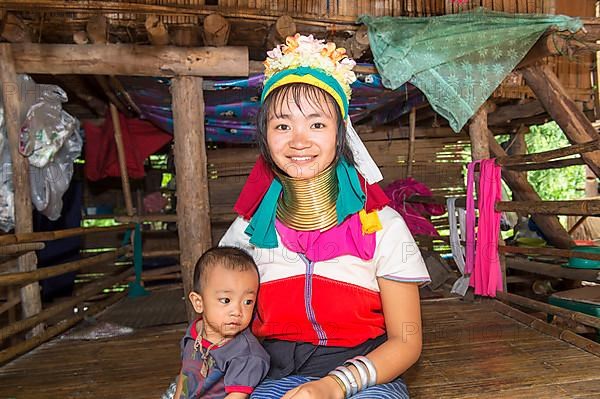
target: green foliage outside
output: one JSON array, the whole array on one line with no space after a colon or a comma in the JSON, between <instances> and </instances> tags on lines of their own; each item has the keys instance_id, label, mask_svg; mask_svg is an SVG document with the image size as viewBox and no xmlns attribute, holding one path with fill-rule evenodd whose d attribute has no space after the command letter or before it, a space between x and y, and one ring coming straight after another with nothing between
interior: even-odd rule
<instances>
[{"instance_id":1,"label":"green foliage outside","mask_svg":"<svg viewBox=\"0 0 600 399\"><path fill-rule=\"evenodd\" d=\"M543 200L567 200L581 198L585 195L585 165L576 165L564 168L533 171L528 172L528 180ZM530 133L525 135L525 139L529 153L535 153L565 147L570 145L568 140L558 125L554 121L543 125L530 127Z\"/></svg>"}]
</instances>

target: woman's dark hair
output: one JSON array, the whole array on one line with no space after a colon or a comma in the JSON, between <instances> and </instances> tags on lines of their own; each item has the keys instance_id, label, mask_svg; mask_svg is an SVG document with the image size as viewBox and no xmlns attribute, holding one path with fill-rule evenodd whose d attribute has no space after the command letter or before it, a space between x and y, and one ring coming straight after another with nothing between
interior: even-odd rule
<instances>
[{"instance_id":1,"label":"woman's dark hair","mask_svg":"<svg viewBox=\"0 0 600 399\"><path fill-rule=\"evenodd\" d=\"M327 92L315 86L303 83L294 83L281 86L273 90L265 99L257 115L257 139L260 152L270 167L275 170L281 173L286 173L279 169L275 164L269 151L267 140L267 127L270 111L277 116L281 115L286 99L292 99L294 103L300 104L300 98L306 98L310 104L316 108L329 112L333 109L336 115L337 121L336 150L335 163L343 156L349 164L354 165L354 159L346 139L346 126L341 111L334 98ZM331 105L326 109L322 103L323 95ZM302 113L305 110L300 109Z\"/></svg>"}]
</instances>

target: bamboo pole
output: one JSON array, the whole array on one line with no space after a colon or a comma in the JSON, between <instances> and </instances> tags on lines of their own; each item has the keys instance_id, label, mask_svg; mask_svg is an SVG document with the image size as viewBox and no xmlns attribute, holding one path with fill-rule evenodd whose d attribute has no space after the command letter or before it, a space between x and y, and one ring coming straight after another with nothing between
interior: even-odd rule
<instances>
[{"instance_id":1,"label":"bamboo pole","mask_svg":"<svg viewBox=\"0 0 600 399\"><path fill-rule=\"evenodd\" d=\"M545 162L571 155L580 154L600 150L600 140L594 140L579 144L573 144L569 146L553 150L531 154L515 155L504 156L496 158L496 163L501 166L505 166L522 165L532 163L538 163Z\"/></svg>"},{"instance_id":2,"label":"bamboo pole","mask_svg":"<svg viewBox=\"0 0 600 399\"><path fill-rule=\"evenodd\" d=\"M28 272L24 272L0 274L0 286L23 285L34 281L38 281L57 276L70 272L77 271L101 263L114 260L115 259L131 250L131 246L125 246L114 251L58 265L43 268Z\"/></svg>"},{"instance_id":3,"label":"bamboo pole","mask_svg":"<svg viewBox=\"0 0 600 399\"><path fill-rule=\"evenodd\" d=\"M569 159L564 159L545 162L537 163L531 163L520 165L514 165L504 166L504 168L510 170L523 172L537 170L544 170L562 168L568 167L572 166L585 164L582 158L567 158Z\"/></svg>"},{"instance_id":4,"label":"bamboo pole","mask_svg":"<svg viewBox=\"0 0 600 399\"><path fill-rule=\"evenodd\" d=\"M179 249L175 250L163 250L147 251L143 252L143 257L150 257L169 256L180 256L180 252L181 253Z\"/></svg>"},{"instance_id":5,"label":"bamboo pole","mask_svg":"<svg viewBox=\"0 0 600 399\"><path fill-rule=\"evenodd\" d=\"M575 250L551 248L539 247L527 247L505 246L506 247L500 248L500 252L506 253L510 253L528 255L545 255L569 258L570 257L576 257L585 259L596 260L600 260L600 253L596 253L579 251Z\"/></svg>"},{"instance_id":6,"label":"bamboo pole","mask_svg":"<svg viewBox=\"0 0 600 399\"><path fill-rule=\"evenodd\" d=\"M116 75L170 77L182 75L193 76L247 76L249 68L248 48L244 47L225 46L221 47L199 47L189 48L170 46L141 46L125 44L90 44L86 45L68 44L56 44L17 43L9 45L15 55L15 68L18 73L37 73L58 75L67 74Z\"/></svg>"},{"instance_id":7,"label":"bamboo pole","mask_svg":"<svg viewBox=\"0 0 600 399\"><path fill-rule=\"evenodd\" d=\"M133 273L133 268L128 267L125 271L121 271L119 274L108 277L99 281L88 284L76 295L63 302L52 306L35 315L8 325L0 329L0 342L10 336L39 324L75 306L101 291L123 281Z\"/></svg>"},{"instance_id":8,"label":"bamboo pole","mask_svg":"<svg viewBox=\"0 0 600 399\"><path fill-rule=\"evenodd\" d=\"M32 243L36 242L49 241L82 235L100 233L125 231L134 228L134 224L126 224L126 225L103 227L88 227L90 228L79 227L53 231L24 233L19 234L5 235L0 236L0 245Z\"/></svg>"},{"instance_id":9,"label":"bamboo pole","mask_svg":"<svg viewBox=\"0 0 600 399\"><path fill-rule=\"evenodd\" d=\"M498 211L509 211L540 214L567 215L577 215L600 216L600 200L573 200L571 201L500 201L496 203L495 209Z\"/></svg>"},{"instance_id":10,"label":"bamboo pole","mask_svg":"<svg viewBox=\"0 0 600 399\"><path fill-rule=\"evenodd\" d=\"M12 255L19 254L26 252L41 250L45 248L45 243L24 243L22 244L11 244L3 246L0 246L0 256L8 256Z\"/></svg>"},{"instance_id":11,"label":"bamboo pole","mask_svg":"<svg viewBox=\"0 0 600 399\"><path fill-rule=\"evenodd\" d=\"M61 321L49 328L42 334L31 339L29 339L18 344L10 347L0 352L0 365L18 356L27 352L72 327L85 318L96 314L117 302L125 296L127 292L121 292L112 295L107 299L99 303L92 304L85 312L83 310L76 315Z\"/></svg>"},{"instance_id":12,"label":"bamboo pole","mask_svg":"<svg viewBox=\"0 0 600 399\"><path fill-rule=\"evenodd\" d=\"M582 324L600 329L600 318L575 311L570 310L560 307L538 301L518 295L504 292L498 292L496 297L501 300L509 302L532 309L555 315L559 315Z\"/></svg>"},{"instance_id":13,"label":"bamboo pole","mask_svg":"<svg viewBox=\"0 0 600 399\"><path fill-rule=\"evenodd\" d=\"M171 85L174 128L174 149L176 169L178 230L179 236L180 259L185 297L193 290L193 271L195 263L199 256L211 246L210 206L208 192L207 167L204 128L204 105L202 87L202 78L188 77L174 78ZM196 316L191 304L186 300L186 307L189 320L193 320Z\"/></svg>"},{"instance_id":14,"label":"bamboo pole","mask_svg":"<svg viewBox=\"0 0 600 399\"><path fill-rule=\"evenodd\" d=\"M121 216L116 216L115 219L117 222L126 223L132 223L155 222L177 222L178 218L176 214L145 214L147 215Z\"/></svg>"},{"instance_id":15,"label":"bamboo pole","mask_svg":"<svg viewBox=\"0 0 600 399\"><path fill-rule=\"evenodd\" d=\"M1 315L6 312L18 305L21 301L20 297L16 296L11 298L11 297L7 298L7 301L1 305L0 306L0 315ZM9 322L9 324L14 321L14 320Z\"/></svg>"},{"instance_id":16,"label":"bamboo pole","mask_svg":"<svg viewBox=\"0 0 600 399\"><path fill-rule=\"evenodd\" d=\"M570 228L568 232L570 235L578 228L583 224L588 217L589 216L584 216L580 218L579 219L571 228Z\"/></svg>"},{"instance_id":17,"label":"bamboo pole","mask_svg":"<svg viewBox=\"0 0 600 399\"><path fill-rule=\"evenodd\" d=\"M560 329L532 316L518 310L497 300L493 300L493 308L497 311L526 325L529 327L546 334L562 340L597 356L600 356L600 344L596 343L569 330Z\"/></svg>"},{"instance_id":18,"label":"bamboo pole","mask_svg":"<svg viewBox=\"0 0 600 399\"><path fill-rule=\"evenodd\" d=\"M120 120L119 114L115 105L111 102L110 109L114 132L114 137L116 145L123 190L127 215L132 217L134 214L130 185L127 168L125 150L123 144Z\"/></svg>"},{"instance_id":19,"label":"bamboo pole","mask_svg":"<svg viewBox=\"0 0 600 399\"><path fill-rule=\"evenodd\" d=\"M409 117L409 144L408 148L407 171L407 177L411 177L412 175L413 164L415 148L415 140L416 118L416 107L412 107Z\"/></svg>"},{"instance_id":20,"label":"bamboo pole","mask_svg":"<svg viewBox=\"0 0 600 399\"><path fill-rule=\"evenodd\" d=\"M508 268L544 276L548 276L572 280L576 280L589 281L599 283L600 281L600 274L599 270L587 269L569 268L554 264L542 262L532 261L526 259L514 257L508 257L507 262Z\"/></svg>"},{"instance_id":21,"label":"bamboo pole","mask_svg":"<svg viewBox=\"0 0 600 399\"><path fill-rule=\"evenodd\" d=\"M2 95L4 110L4 116L12 165L12 176L14 191L15 234L31 233L33 229L31 196L29 176L29 161L19 153L20 132L21 128L20 95L11 46L10 44L0 44L0 83L2 87ZM38 282L23 287L20 292L23 316L29 317L40 312L42 308ZM33 270L37 267L37 258L34 252L28 252L18 258L19 271L25 272ZM34 325L33 335L40 334L43 328Z\"/></svg>"}]
</instances>

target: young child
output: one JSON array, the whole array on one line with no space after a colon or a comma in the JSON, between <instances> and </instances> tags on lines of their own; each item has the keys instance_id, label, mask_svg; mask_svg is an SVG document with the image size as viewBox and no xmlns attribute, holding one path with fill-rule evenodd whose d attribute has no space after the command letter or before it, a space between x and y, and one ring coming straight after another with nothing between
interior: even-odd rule
<instances>
[{"instance_id":1,"label":"young child","mask_svg":"<svg viewBox=\"0 0 600 399\"><path fill-rule=\"evenodd\" d=\"M188 295L195 311L202 316L190 325L182 341L182 368L178 379L175 399L194 399L199 398L222 399L242 399L248 396L269 371L269 356L247 327L252 318L258 292L259 282L258 270L251 256L239 249L231 247L217 247L209 250L200 257L196 264L194 274L194 291Z\"/></svg>"}]
</instances>

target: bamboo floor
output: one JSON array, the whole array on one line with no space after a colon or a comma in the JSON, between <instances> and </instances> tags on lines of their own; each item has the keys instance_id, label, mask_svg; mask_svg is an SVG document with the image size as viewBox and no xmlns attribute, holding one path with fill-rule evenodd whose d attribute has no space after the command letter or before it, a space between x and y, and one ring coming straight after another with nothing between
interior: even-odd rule
<instances>
[{"instance_id":1,"label":"bamboo floor","mask_svg":"<svg viewBox=\"0 0 600 399\"><path fill-rule=\"evenodd\" d=\"M600 358L557 339L543 334L493 310L489 303L467 303L457 300L439 300L423 301L424 349L420 362L404 375L413 398L600 398ZM185 329L185 324L141 328L129 335L93 341L54 340L0 368L0 398L37 399L99 398L108 399L143 398L158 398L179 370L179 341Z\"/></svg>"}]
</instances>

